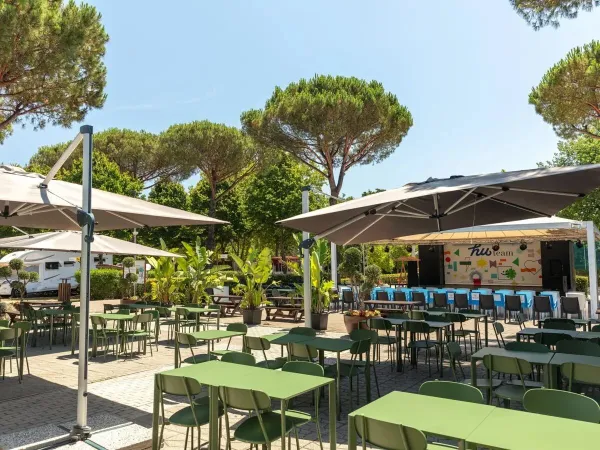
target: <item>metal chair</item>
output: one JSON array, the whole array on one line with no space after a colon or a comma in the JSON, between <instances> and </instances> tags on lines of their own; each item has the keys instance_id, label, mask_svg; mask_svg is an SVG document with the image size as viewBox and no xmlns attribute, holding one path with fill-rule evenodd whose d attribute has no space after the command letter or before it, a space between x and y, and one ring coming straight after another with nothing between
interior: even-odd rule
<instances>
[{"instance_id":1,"label":"metal chair","mask_svg":"<svg viewBox=\"0 0 600 450\"><path fill-rule=\"evenodd\" d=\"M582 317L582 312L580 308L579 301L580 300L576 297L562 296L560 301L561 303L561 317L567 317L567 319L569 315L576 315L580 320Z\"/></svg>"},{"instance_id":2,"label":"metal chair","mask_svg":"<svg viewBox=\"0 0 600 450\"><path fill-rule=\"evenodd\" d=\"M510 322L511 317L511 313L523 313L522 309L521 298L519 295L505 295L505 316L504 323Z\"/></svg>"},{"instance_id":3,"label":"metal chair","mask_svg":"<svg viewBox=\"0 0 600 450\"><path fill-rule=\"evenodd\" d=\"M437 308L443 308L448 309L448 301L446 293L434 293L433 296L434 299L433 306Z\"/></svg>"},{"instance_id":4,"label":"metal chair","mask_svg":"<svg viewBox=\"0 0 600 450\"><path fill-rule=\"evenodd\" d=\"M412 297L412 301L415 302L419 303L418 308L425 308L427 305L427 303L425 295L423 292L413 292Z\"/></svg>"},{"instance_id":5,"label":"metal chair","mask_svg":"<svg viewBox=\"0 0 600 450\"><path fill-rule=\"evenodd\" d=\"M387 301L389 300L389 296L387 292L385 291L377 290L376 293L376 300L381 301Z\"/></svg>"},{"instance_id":6,"label":"metal chair","mask_svg":"<svg viewBox=\"0 0 600 450\"><path fill-rule=\"evenodd\" d=\"M348 305L348 309L353 309L354 307L354 293L350 290L345 290L343 291L342 292L342 299L341 304L342 314L344 311L344 305Z\"/></svg>"},{"instance_id":7,"label":"metal chair","mask_svg":"<svg viewBox=\"0 0 600 450\"><path fill-rule=\"evenodd\" d=\"M393 300L396 301L397 301L407 302L406 293L402 291L394 291L393 296Z\"/></svg>"},{"instance_id":8,"label":"metal chair","mask_svg":"<svg viewBox=\"0 0 600 450\"><path fill-rule=\"evenodd\" d=\"M553 317L550 298L549 296L534 296L533 303L533 322L536 326L536 313L538 321L542 320L541 319L541 314L549 314L551 319Z\"/></svg>"},{"instance_id":9,"label":"metal chair","mask_svg":"<svg viewBox=\"0 0 600 450\"><path fill-rule=\"evenodd\" d=\"M455 293L454 296L454 309L456 310L469 309L468 299L468 295L464 293Z\"/></svg>"},{"instance_id":10,"label":"metal chair","mask_svg":"<svg viewBox=\"0 0 600 450\"><path fill-rule=\"evenodd\" d=\"M492 311L493 321L497 321L497 308L494 300L494 296L490 294L481 294L479 298L479 310L483 313L487 313L488 311Z\"/></svg>"}]
</instances>

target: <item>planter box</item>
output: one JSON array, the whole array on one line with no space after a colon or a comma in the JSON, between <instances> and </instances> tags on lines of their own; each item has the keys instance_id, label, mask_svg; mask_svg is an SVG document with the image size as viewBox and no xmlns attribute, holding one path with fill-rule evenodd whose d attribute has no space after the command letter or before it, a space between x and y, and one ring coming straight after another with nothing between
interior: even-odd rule
<instances>
[{"instance_id":1,"label":"planter box","mask_svg":"<svg viewBox=\"0 0 600 450\"><path fill-rule=\"evenodd\" d=\"M311 313L311 324L312 328L319 331L326 330L328 325L328 314L326 313L320 313L322 314L315 313Z\"/></svg>"},{"instance_id":2,"label":"planter box","mask_svg":"<svg viewBox=\"0 0 600 450\"><path fill-rule=\"evenodd\" d=\"M349 316L344 314L344 324L349 335L353 330L359 329L368 329L366 321L368 320L368 318L359 316Z\"/></svg>"},{"instance_id":3,"label":"planter box","mask_svg":"<svg viewBox=\"0 0 600 450\"><path fill-rule=\"evenodd\" d=\"M242 309L243 323L249 325L260 325L262 320L262 307L257 309Z\"/></svg>"}]
</instances>

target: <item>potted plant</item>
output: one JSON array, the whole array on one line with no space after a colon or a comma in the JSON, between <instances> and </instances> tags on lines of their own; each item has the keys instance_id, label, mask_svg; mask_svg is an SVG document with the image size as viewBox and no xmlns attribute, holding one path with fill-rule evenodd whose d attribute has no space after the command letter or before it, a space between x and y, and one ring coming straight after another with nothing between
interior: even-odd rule
<instances>
[{"instance_id":1,"label":"potted plant","mask_svg":"<svg viewBox=\"0 0 600 450\"><path fill-rule=\"evenodd\" d=\"M362 309L358 310L355 309L344 312L344 323L347 333L350 334L354 330L361 328L362 329L368 329L367 320L374 317L380 317L380 311L376 310L366 310Z\"/></svg>"},{"instance_id":2,"label":"potted plant","mask_svg":"<svg viewBox=\"0 0 600 450\"><path fill-rule=\"evenodd\" d=\"M326 280L323 268L328 258L329 244L324 240L318 239L310 250L310 273L311 295L311 324L313 329L320 330L326 330L328 325L328 315L327 310L331 300L331 291L334 286L333 280ZM293 272L298 275L303 276L303 265L294 263L287 264ZM304 295L303 284L295 284L296 291L299 296Z\"/></svg>"},{"instance_id":3,"label":"potted plant","mask_svg":"<svg viewBox=\"0 0 600 450\"><path fill-rule=\"evenodd\" d=\"M7 266L0 267L0 276L4 277L11 285L13 295L19 295L20 299L20 303L19 308L22 319L23 316L23 301L27 293L26 287L29 282L37 282L39 279L39 272L31 272L24 270L25 265L23 260L16 258L11 260ZM14 270L16 273L17 280L11 280L10 278Z\"/></svg>"},{"instance_id":4,"label":"potted plant","mask_svg":"<svg viewBox=\"0 0 600 450\"><path fill-rule=\"evenodd\" d=\"M381 269L376 265L370 265L365 268L364 279L358 290L358 309L347 311L344 315L344 323L348 333L357 328L366 328L366 322L369 318L381 316L379 310L364 310L364 301L368 299L370 296L371 291L376 284L381 274Z\"/></svg>"},{"instance_id":5,"label":"potted plant","mask_svg":"<svg viewBox=\"0 0 600 450\"><path fill-rule=\"evenodd\" d=\"M243 260L235 254L231 254L232 259L238 267L239 271L243 277L244 283L237 284L242 296L242 300L240 306L242 313L244 323L257 325L261 323L262 313L262 305L266 300L266 291L262 285L268 281L272 274L272 262L270 249L265 248L261 251L254 249L250 249L245 260Z\"/></svg>"},{"instance_id":6,"label":"potted plant","mask_svg":"<svg viewBox=\"0 0 600 450\"><path fill-rule=\"evenodd\" d=\"M125 257L122 262L124 275L123 278L123 299L131 299L134 293L133 285L137 282L138 277L136 271L132 272L131 269L135 267L135 259L132 257Z\"/></svg>"}]
</instances>

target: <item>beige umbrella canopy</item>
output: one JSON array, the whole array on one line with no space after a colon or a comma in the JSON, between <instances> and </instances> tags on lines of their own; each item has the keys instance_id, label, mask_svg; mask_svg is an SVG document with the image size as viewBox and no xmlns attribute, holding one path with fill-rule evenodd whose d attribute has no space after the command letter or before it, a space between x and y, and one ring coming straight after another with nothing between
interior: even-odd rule
<instances>
[{"instance_id":1,"label":"beige umbrella canopy","mask_svg":"<svg viewBox=\"0 0 600 450\"><path fill-rule=\"evenodd\" d=\"M41 174L27 172L19 168L8 166L0 166L0 225L35 228L45 228L61 230L81 230L81 226L77 222L77 210L82 204L82 185L53 179L46 187L40 186L45 179ZM96 220L95 231L162 226L223 224L227 222L201 215L125 196L92 188L92 210Z\"/></svg>"},{"instance_id":2,"label":"beige umbrella canopy","mask_svg":"<svg viewBox=\"0 0 600 450\"><path fill-rule=\"evenodd\" d=\"M411 183L399 188L374 194L303 214L281 221L282 225L314 234L313 238L324 238L344 245L385 240L414 234L436 232L469 226L473 226L538 217L549 217L600 186L600 164L494 173L485 175L457 176L446 179L430 179L421 183Z\"/></svg>"},{"instance_id":3,"label":"beige umbrella canopy","mask_svg":"<svg viewBox=\"0 0 600 450\"><path fill-rule=\"evenodd\" d=\"M28 250L43 250L56 251L81 252L81 232L77 231L57 231L51 232L4 238L0 239L0 248L16 248ZM91 253L100 254L127 255L137 255L161 257L180 257L180 255L103 235L95 235L94 240L91 244Z\"/></svg>"}]
</instances>

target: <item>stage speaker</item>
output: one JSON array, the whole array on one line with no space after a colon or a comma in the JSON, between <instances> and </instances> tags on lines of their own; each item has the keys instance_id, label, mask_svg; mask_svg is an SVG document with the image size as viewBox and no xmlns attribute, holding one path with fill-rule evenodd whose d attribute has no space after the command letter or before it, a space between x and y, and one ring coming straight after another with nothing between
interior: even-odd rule
<instances>
[{"instance_id":1,"label":"stage speaker","mask_svg":"<svg viewBox=\"0 0 600 450\"><path fill-rule=\"evenodd\" d=\"M407 287L419 287L418 261L406 261L407 283Z\"/></svg>"},{"instance_id":2,"label":"stage speaker","mask_svg":"<svg viewBox=\"0 0 600 450\"><path fill-rule=\"evenodd\" d=\"M444 263L443 259L444 255L444 245L436 245L432 246L428 245L419 245L419 282L420 286L440 286L444 285Z\"/></svg>"},{"instance_id":3,"label":"stage speaker","mask_svg":"<svg viewBox=\"0 0 600 450\"><path fill-rule=\"evenodd\" d=\"M571 261L572 241L551 241L550 245L547 241L541 241L542 275L542 282L544 290L551 290L560 291L563 296L564 292L565 280L568 287L572 285L570 265Z\"/></svg>"}]
</instances>

